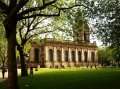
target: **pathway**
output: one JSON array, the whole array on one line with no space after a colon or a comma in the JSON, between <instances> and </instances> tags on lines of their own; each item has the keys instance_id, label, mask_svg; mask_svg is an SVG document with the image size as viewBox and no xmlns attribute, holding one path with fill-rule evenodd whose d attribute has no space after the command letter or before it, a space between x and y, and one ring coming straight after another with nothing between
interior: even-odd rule
<instances>
[{"instance_id":1,"label":"pathway","mask_svg":"<svg viewBox=\"0 0 120 89\"><path fill-rule=\"evenodd\" d=\"M0 71L0 82L2 82L7 79L8 75L8 72L5 72L5 78L3 80L2 75L2 73Z\"/></svg>"},{"instance_id":2,"label":"pathway","mask_svg":"<svg viewBox=\"0 0 120 89\"><path fill-rule=\"evenodd\" d=\"M1 82L5 81L8 77L8 72L5 72L5 78L3 80L2 75L2 73L0 71L0 82ZM20 73L20 71L22 70L18 69L18 73Z\"/></svg>"}]
</instances>

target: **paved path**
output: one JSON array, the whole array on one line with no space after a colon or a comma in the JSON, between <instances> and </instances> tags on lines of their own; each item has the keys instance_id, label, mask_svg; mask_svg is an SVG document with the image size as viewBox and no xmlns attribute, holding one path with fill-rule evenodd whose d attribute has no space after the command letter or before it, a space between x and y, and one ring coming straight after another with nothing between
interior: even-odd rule
<instances>
[{"instance_id":1,"label":"paved path","mask_svg":"<svg viewBox=\"0 0 120 89\"><path fill-rule=\"evenodd\" d=\"M0 72L0 82L2 82L7 79L8 75L8 72L5 72L5 78L3 80L2 76L2 72Z\"/></svg>"},{"instance_id":2,"label":"paved path","mask_svg":"<svg viewBox=\"0 0 120 89\"><path fill-rule=\"evenodd\" d=\"M1 82L5 81L8 77L8 72L5 72L5 78L3 80L2 75L2 73L0 71L0 82ZM20 73L20 71L22 70L18 69L18 73Z\"/></svg>"}]
</instances>

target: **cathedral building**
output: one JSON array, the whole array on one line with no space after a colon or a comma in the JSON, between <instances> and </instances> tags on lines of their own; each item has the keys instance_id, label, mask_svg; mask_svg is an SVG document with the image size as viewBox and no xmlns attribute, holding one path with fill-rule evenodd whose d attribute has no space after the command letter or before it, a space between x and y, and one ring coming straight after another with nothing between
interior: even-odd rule
<instances>
[{"instance_id":1,"label":"cathedral building","mask_svg":"<svg viewBox=\"0 0 120 89\"><path fill-rule=\"evenodd\" d=\"M90 38L89 29L87 28L85 28L80 31L74 31L74 36L75 34L74 41L62 41L56 40L52 38L44 38L43 41L44 41L43 44L39 45L33 42L31 45L30 56L30 62L34 64L35 65L40 65L41 68L56 67L70 67L85 66L98 65L98 58L97 51L97 47L96 43L90 43Z\"/></svg>"}]
</instances>

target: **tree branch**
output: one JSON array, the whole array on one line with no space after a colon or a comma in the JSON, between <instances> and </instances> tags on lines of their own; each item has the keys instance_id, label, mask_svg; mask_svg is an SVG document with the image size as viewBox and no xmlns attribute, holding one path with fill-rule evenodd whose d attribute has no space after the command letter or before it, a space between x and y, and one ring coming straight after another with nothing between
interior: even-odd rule
<instances>
[{"instance_id":1,"label":"tree branch","mask_svg":"<svg viewBox=\"0 0 120 89\"><path fill-rule=\"evenodd\" d=\"M44 18L41 20L40 21L38 17L37 19L37 22L34 24L32 29L30 29L30 31L34 30L36 26L37 27L39 24L40 23L46 19L48 18Z\"/></svg>"},{"instance_id":2,"label":"tree branch","mask_svg":"<svg viewBox=\"0 0 120 89\"><path fill-rule=\"evenodd\" d=\"M21 41L23 39L22 36L22 30L24 27L24 25L22 25L20 29L19 27L19 34Z\"/></svg>"},{"instance_id":3,"label":"tree branch","mask_svg":"<svg viewBox=\"0 0 120 89\"><path fill-rule=\"evenodd\" d=\"M58 7L54 5L51 5L59 9L60 10L64 10L71 9L75 7L80 7L81 6L89 9L92 10L91 8L85 5L81 4L79 5L75 5L68 7Z\"/></svg>"},{"instance_id":4,"label":"tree branch","mask_svg":"<svg viewBox=\"0 0 120 89\"><path fill-rule=\"evenodd\" d=\"M43 6L45 4L45 0L41 0L43 1Z\"/></svg>"},{"instance_id":5,"label":"tree branch","mask_svg":"<svg viewBox=\"0 0 120 89\"><path fill-rule=\"evenodd\" d=\"M17 15L19 16L22 17L20 16L24 16L24 15L34 11L41 10L45 9L47 6L51 5L57 1L58 0L53 0L53 1L46 3L42 6L38 7L34 7L29 9L27 9L24 11L23 11Z\"/></svg>"},{"instance_id":6,"label":"tree branch","mask_svg":"<svg viewBox=\"0 0 120 89\"><path fill-rule=\"evenodd\" d=\"M38 14L27 16L22 17L18 17L18 20L26 19L29 18L33 18L38 16L49 17L56 16L60 16L60 10L58 14Z\"/></svg>"},{"instance_id":7,"label":"tree branch","mask_svg":"<svg viewBox=\"0 0 120 89\"><path fill-rule=\"evenodd\" d=\"M15 8L17 9L15 9L18 13L19 11L19 10L30 0L20 0L16 6Z\"/></svg>"},{"instance_id":8,"label":"tree branch","mask_svg":"<svg viewBox=\"0 0 120 89\"><path fill-rule=\"evenodd\" d=\"M64 10L71 9L75 7L80 7L81 6L87 8L92 11L92 9L85 5L81 4L82 5L76 5L68 7L61 7L63 8L52 5L53 6L58 9L58 13L54 14L33 14L29 16L24 16L19 14L18 19L19 20L29 18L40 16L49 17L56 16L60 16L60 12ZM41 7L41 9L42 9L42 8ZM35 11L36 11L36 10L35 9Z\"/></svg>"},{"instance_id":9,"label":"tree branch","mask_svg":"<svg viewBox=\"0 0 120 89\"><path fill-rule=\"evenodd\" d=\"M0 50L0 55L2 59L4 59L3 56L4 54L2 50Z\"/></svg>"},{"instance_id":10,"label":"tree branch","mask_svg":"<svg viewBox=\"0 0 120 89\"><path fill-rule=\"evenodd\" d=\"M32 37L37 35L40 34L53 32L55 30L51 31L42 31L38 33L34 34L27 38L27 40L31 39Z\"/></svg>"},{"instance_id":11,"label":"tree branch","mask_svg":"<svg viewBox=\"0 0 120 89\"><path fill-rule=\"evenodd\" d=\"M37 35L40 34L48 33L56 31L58 29L59 29L64 25L66 24L64 24L55 29L51 31L49 31L45 30L47 31L43 30L38 33L34 34L27 38L27 40L31 39L32 37ZM49 24L45 26L44 27L34 28L34 30L37 29L43 28L48 26L49 25L49 26L53 24Z\"/></svg>"},{"instance_id":12,"label":"tree branch","mask_svg":"<svg viewBox=\"0 0 120 89\"><path fill-rule=\"evenodd\" d=\"M47 18L45 18L39 21L39 16L37 19L36 18L37 17L33 18L31 22L30 21L30 24L28 20L29 26L27 24L26 28L27 26L27 32L25 34L25 39L26 39L29 32L35 29L36 26L44 20ZM33 25L32 29L30 29L30 28L35 20L35 19L38 21Z\"/></svg>"},{"instance_id":13,"label":"tree branch","mask_svg":"<svg viewBox=\"0 0 120 89\"><path fill-rule=\"evenodd\" d=\"M10 5L8 9L10 11L6 11L11 13L7 13L9 14L9 17L13 16L13 15L18 13L19 11L29 0L20 0L17 4L13 1L15 0L11 1ZM13 6L14 4L14 8ZM13 4L12 5L12 3L13 3ZM12 7L12 8L11 9L11 7Z\"/></svg>"},{"instance_id":14,"label":"tree branch","mask_svg":"<svg viewBox=\"0 0 120 89\"><path fill-rule=\"evenodd\" d=\"M8 7L7 3L6 5L2 0L0 0L0 8L2 11L2 13L6 14L6 11Z\"/></svg>"}]
</instances>

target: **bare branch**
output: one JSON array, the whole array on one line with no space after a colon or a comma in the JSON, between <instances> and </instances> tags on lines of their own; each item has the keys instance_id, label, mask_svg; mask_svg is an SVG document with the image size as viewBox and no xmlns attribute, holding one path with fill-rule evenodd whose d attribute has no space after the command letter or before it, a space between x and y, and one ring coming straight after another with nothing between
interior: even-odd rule
<instances>
[{"instance_id":1,"label":"bare branch","mask_svg":"<svg viewBox=\"0 0 120 89\"><path fill-rule=\"evenodd\" d=\"M32 25L36 18L35 16L30 23L30 27ZM37 19L38 19L38 18L37 17Z\"/></svg>"},{"instance_id":2,"label":"bare branch","mask_svg":"<svg viewBox=\"0 0 120 89\"><path fill-rule=\"evenodd\" d=\"M37 21L39 21L35 24L34 25L32 29L31 30L31 31L35 29L35 26L36 28L38 24L39 26L39 22L40 23L46 19L48 18L44 18L41 20L39 20L39 17Z\"/></svg>"},{"instance_id":3,"label":"bare branch","mask_svg":"<svg viewBox=\"0 0 120 89\"><path fill-rule=\"evenodd\" d=\"M42 27L37 27L37 28L34 26L35 27L31 29L31 31L37 29L43 29L43 28L53 25L51 23L47 25Z\"/></svg>"},{"instance_id":4,"label":"bare branch","mask_svg":"<svg viewBox=\"0 0 120 89\"><path fill-rule=\"evenodd\" d=\"M42 31L38 33L34 34L27 38L27 40L31 39L32 37L38 35L38 34L42 34L47 33L54 32L55 30L51 31Z\"/></svg>"},{"instance_id":5,"label":"bare branch","mask_svg":"<svg viewBox=\"0 0 120 89\"><path fill-rule=\"evenodd\" d=\"M27 38L27 40L31 39L32 37L40 34L48 33L56 31L58 29L59 29L64 25L66 24L64 24L55 29L51 31L49 31L45 30L47 31L43 30L38 33L34 34ZM48 26L52 25L53 24L49 24L43 27L34 28L34 30L37 29L41 29Z\"/></svg>"},{"instance_id":6,"label":"bare branch","mask_svg":"<svg viewBox=\"0 0 120 89\"><path fill-rule=\"evenodd\" d=\"M27 32L25 34L25 39L26 39L29 32L36 29L35 28L38 24L39 26L39 22L40 23L44 20L47 18L45 18L41 20L40 21L38 16L37 20L36 18L34 18L33 19L30 24L28 20L29 26L27 24L26 28L27 26ZM35 20L36 19L38 22L36 22L32 28L31 30L30 28L31 26Z\"/></svg>"},{"instance_id":7,"label":"bare branch","mask_svg":"<svg viewBox=\"0 0 120 89\"><path fill-rule=\"evenodd\" d=\"M23 39L22 36L22 30L24 27L24 26L23 24L19 30L19 35L21 39Z\"/></svg>"}]
</instances>

